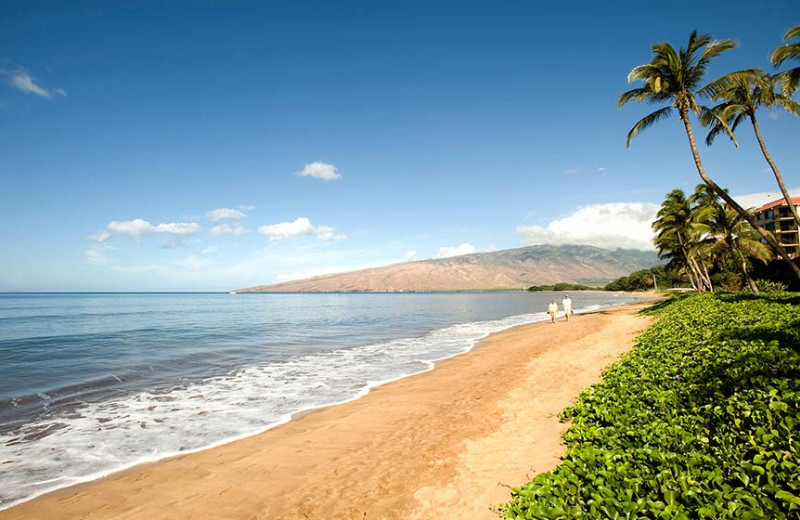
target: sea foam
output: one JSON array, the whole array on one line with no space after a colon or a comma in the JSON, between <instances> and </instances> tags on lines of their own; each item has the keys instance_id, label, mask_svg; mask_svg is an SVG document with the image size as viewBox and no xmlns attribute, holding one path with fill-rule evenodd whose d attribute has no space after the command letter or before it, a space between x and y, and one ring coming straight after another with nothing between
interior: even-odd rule
<instances>
[{"instance_id":1,"label":"sea foam","mask_svg":"<svg viewBox=\"0 0 800 520\"><path fill-rule=\"evenodd\" d=\"M467 352L481 339L494 332L545 319L545 313L531 313L494 320L459 324L432 331L423 336L295 355L283 360L239 367L224 375L147 391L140 391L121 398L97 402L74 402L0 436L0 462L4 466L0 482L0 510L53 490L95 479L141 463L154 461L175 455L209 448L262 432L290 420L293 414L312 409L351 401L368 393L370 388L432 369L437 361Z\"/></svg>"}]
</instances>

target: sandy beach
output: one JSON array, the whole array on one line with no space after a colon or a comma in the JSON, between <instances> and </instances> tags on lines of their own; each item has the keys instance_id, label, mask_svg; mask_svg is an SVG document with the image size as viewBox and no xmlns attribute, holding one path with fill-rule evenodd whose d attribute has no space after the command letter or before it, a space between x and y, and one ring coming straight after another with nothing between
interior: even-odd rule
<instances>
[{"instance_id":1,"label":"sandy beach","mask_svg":"<svg viewBox=\"0 0 800 520\"><path fill-rule=\"evenodd\" d=\"M570 322L542 323L518 327L489 337L471 352L442 362L432 371L387 384L356 401L307 413L265 433L211 449L136 467L93 482L60 490L0 512L0 519L315 519L496 519L490 507L509 499L509 487L524 483L535 473L555 468L563 448L560 437L565 427L556 416L578 396L583 389L599 379L603 369L631 347L634 336L650 322L637 314L648 302L574 316Z\"/></svg>"}]
</instances>

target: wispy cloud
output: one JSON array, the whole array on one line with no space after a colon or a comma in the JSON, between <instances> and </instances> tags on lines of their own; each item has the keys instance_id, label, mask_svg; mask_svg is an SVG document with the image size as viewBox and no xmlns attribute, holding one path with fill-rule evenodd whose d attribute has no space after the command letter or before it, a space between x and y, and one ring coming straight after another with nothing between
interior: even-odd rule
<instances>
[{"instance_id":1,"label":"wispy cloud","mask_svg":"<svg viewBox=\"0 0 800 520\"><path fill-rule=\"evenodd\" d=\"M527 245L550 244L560 245L567 244L583 244L610 249L623 248L646 250L653 250L651 223L658 209L658 205L648 203L624 202L622 203L599 204L582 207L567 217L550 222L547 226L517 226L516 233L523 235L523 243Z\"/></svg>"},{"instance_id":2,"label":"wispy cloud","mask_svg":"<svg viewBox=\"0 0 800 520\"><path fill-rule=\"evenodd\" d=\"M106 265L109 263L109 259L104 255L102 251L95 249L89 249L85 251L85 260L89 263L95 265Z\"/></svg>"},{"instance_id":3,"label":"wispy cloud","mask_svg":"<svg viewBox=\"0 0 800 520\"><path fill-rule=\"evenodd\" d=\"M8 78L7 81L10 86L22 92L51 100L54 96L67 97L67 93L64 89L59 87L50 89L41 86L36 83L28 71L22 68L18 68L13 70L0 70L0 72Z\"/></svg>"},{"instance_id":4,"label":"wispy cloud","mask_svg":"<svg viewBox=\"0 0 800 520\"><path fill-rule=\"evenodd\" d=\"M214 222L225 219L233 219L237 220L246 217L246 214L239 210L230 208L220 208L206 212L206 218Z\"/></svg>"},{"instance_id":5,"label":"wispy cloud","mask_svg":"<svg viewBox=\"0 0 800 520\"><path fill-rule=\"evenodd\" d=\"M316 161L305 165L304 169L296 174L299 176L304 177L311 177L324 180L331 180L338 179L342 177L338 170L335 166L320 161Z\"/></svg>"},{"instance_id":6,"label":"wispy cloud","mask_svg":"<svg viewBox=\"0 0 800 520\"><path fill-rule=\"evenodd\" d=\"M90 242L101 243L105 242L110 239L112 235L107 231L102 231L94 235L89 235L83 238Z\"/></svg>"},{"instance_id":7,"label":"wispy cloud","mask_svg":"<svg viewBox=\"0 0 800 520\"><path fill-rule=\"evenodd\" d=\"M248 231L240 223L235 223L232 225L225 223L212 227L209 231L210 234L215 235L229 235L240 236L246 234Z\"/></svg>"},{"instance_id":8,"label":"wispy cloud","mask_svg":"<svg viewBox=\"0 0 800 520\"><path fill-rule=\"evenodd\" d=\"M571 174L578 173L579 171L579 169L577 168L571 167L563 170L563 173L566 174Z\"/></svg>"},{"instance_id":9,"label":"wispy cloud","mask_svg":"<svg viewBox=\"0 0 800 520\"><path fill-rule=\"evenodd\" d=\"M413 250L410 250L405 253L403 257L405 261L410 261L414 259L417 255L417 251Z\"/></svg>"},{"instance_id":10,"label":"wispy cloud","mask_svg":"<svg viewBox=\"0 0 800 520\"><path fill-rule=\"evenodd\" d=\"M279 240L289 238L304 236L315 236L321 240L325 241L332 240L341 240L347 238L345 234L334 234L334 228L326 226L313 226L308 218L302 217L298 217L294 222L285 222L269 225L259 226L258 233L269 236L271 240Z\"/></svg>"},{"instance_id":11,"label":"wispy cloud","mask_svg":"<svg viewBox=\"0 0 800 520\"><path fill-rule=\"evenodd\" d=\"M439 249L437 254L437 258L446 258L450 257L463 255L470 254L475 252L475 248L472 244L465 242L458 246L452 247L443 247Z\"/></svg>"},{"instance_id":12,"label":"wispy cloud","mask_svg":"<svg viewBox=\"0 0 800 520\"><path fill-rule=\"evenodd\" d=\"M108 224L107 228L110 232L123 235L126 235L135 240L140 240L142 236L150 234L169 234L179 236L186 236L200 232L202 229L200 225L196 223L165 223L154 225L147 221L142 219L135 219L128 221L113 221Z\"/></svg>"}]
</instances>

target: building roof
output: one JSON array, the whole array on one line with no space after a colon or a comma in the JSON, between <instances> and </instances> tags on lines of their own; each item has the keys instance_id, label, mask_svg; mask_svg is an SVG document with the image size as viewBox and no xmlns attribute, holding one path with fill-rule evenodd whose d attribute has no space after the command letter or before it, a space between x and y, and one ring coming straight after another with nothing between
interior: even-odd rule
<instances>
[{"instance_id":1,"label":"building roof","mask_svg":"<svg viewBox=\"0 0 800 520\"><path fill-rule=\"evenodd\" d=\"M784 198L781 198L766 204L752 211L756 214L767 210L773 208L781 206L787 206L786 202ZM792 197L791 200L792 204L796 205L800 205L800 197Z\"/></svg>"}]
</instances>

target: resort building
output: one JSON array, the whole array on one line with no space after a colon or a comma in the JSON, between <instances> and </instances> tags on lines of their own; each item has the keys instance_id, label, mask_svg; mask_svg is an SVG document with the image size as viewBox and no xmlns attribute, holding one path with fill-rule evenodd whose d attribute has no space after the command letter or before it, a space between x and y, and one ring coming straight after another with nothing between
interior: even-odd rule
<instances>
[{"instance_id":1,"label":"resort building","mask_svg":"<svg viewBox=\"0 0 800 520\"><path fill-rule=\"evenodd\" d=\"M785 248L792 258L797 258L800 253L800 247L798 227L792 216L786 203L785 199L782 198L753 210L757 223L773 233L780 244ZM790 200L800 213L800 197L794 197Z\"/></svg>"}]
</instances>

